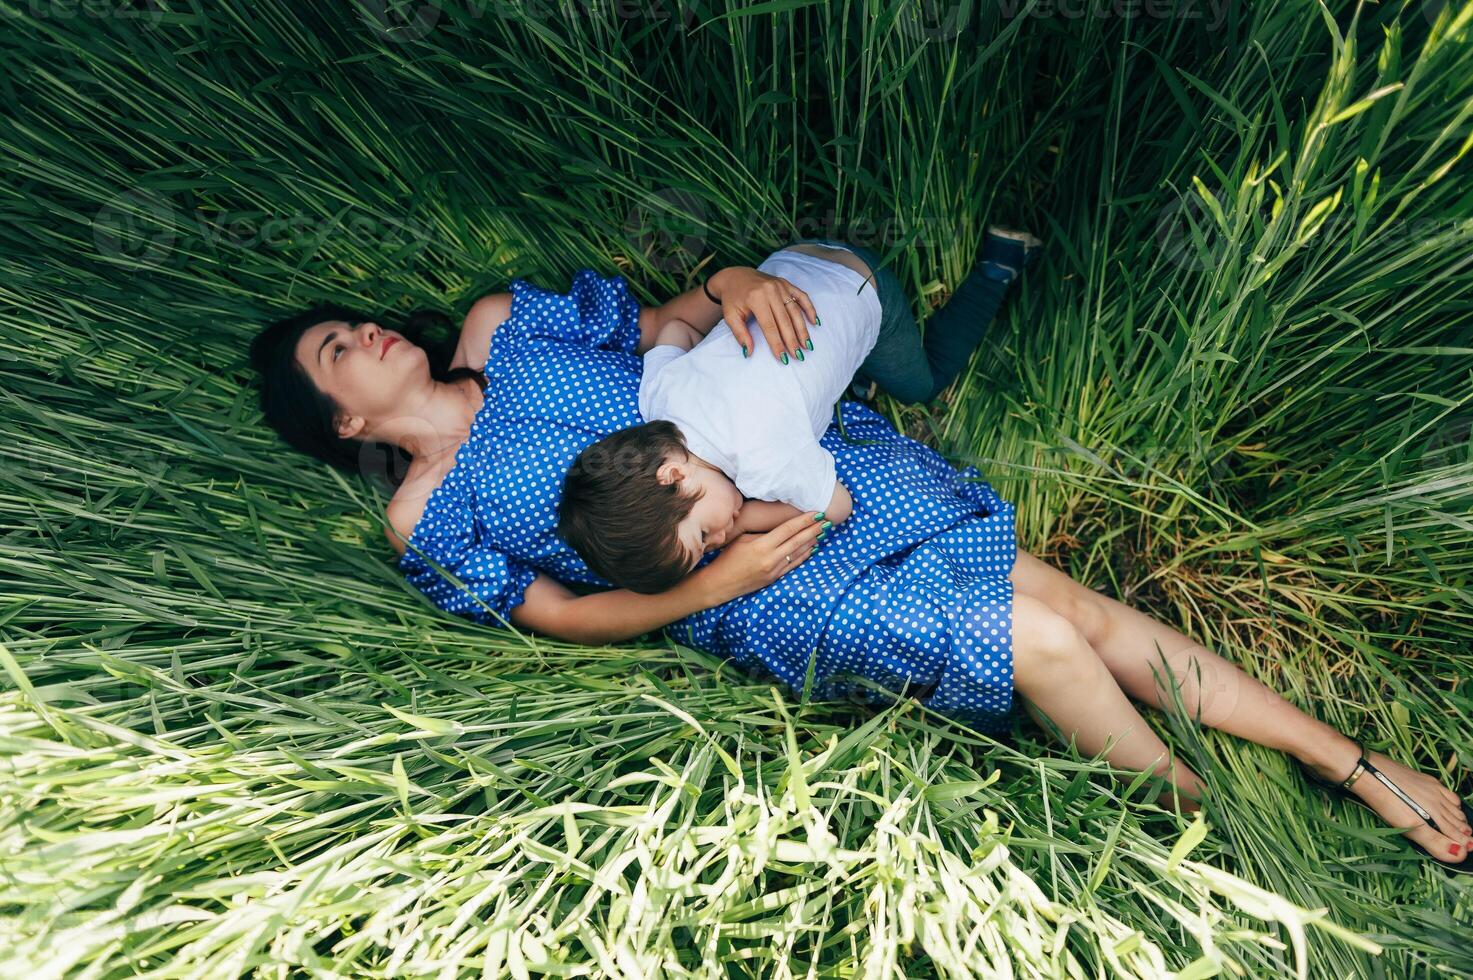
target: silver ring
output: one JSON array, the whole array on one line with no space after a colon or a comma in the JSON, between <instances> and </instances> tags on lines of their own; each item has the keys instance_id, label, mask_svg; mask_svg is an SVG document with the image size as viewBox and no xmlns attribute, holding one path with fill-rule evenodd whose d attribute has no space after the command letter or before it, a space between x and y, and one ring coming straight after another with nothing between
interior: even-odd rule
<instances>
[{"instance_id":1,"label":"silver ring","mask_svg":"<svg viewBox=\"0 0 1473 980\"><path fill-rule=\"evenodd\" d=\"M785 560L787 563L791 563L791 555L785 555Z\"/></svg>"},{"instance_id":2,"label":"silver ring","mask_svg":"<svg viewBox=\"0 0 1473 980\"><path fill-rule=\"evenodd\" d=\"M792 303L797 301L796 295L786 300L784 304L785 305Z\"/></svg>"}]
</instances>

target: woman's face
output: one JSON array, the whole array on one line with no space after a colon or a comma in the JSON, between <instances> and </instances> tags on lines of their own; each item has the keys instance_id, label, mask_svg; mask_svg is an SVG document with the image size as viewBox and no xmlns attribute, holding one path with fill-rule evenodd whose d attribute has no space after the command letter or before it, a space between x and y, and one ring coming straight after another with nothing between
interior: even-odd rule
<instances>
[{"instance_id":1,"label":"woman's face","mask_svg":"<svg viewBox=\"0 0 1473 980\"><path fill-rule=\"evenodd\" d=\"M355 437L365 428L402 410L404 394L416 380L428 378L428 362L424 351L395 331L386 331L372 320L353 325L333 320L316 324L304 331L298 342L295 353L296 359L320 391L333 398L339 407L338 434L345 438Z\"/></svg>"}]
</instances>

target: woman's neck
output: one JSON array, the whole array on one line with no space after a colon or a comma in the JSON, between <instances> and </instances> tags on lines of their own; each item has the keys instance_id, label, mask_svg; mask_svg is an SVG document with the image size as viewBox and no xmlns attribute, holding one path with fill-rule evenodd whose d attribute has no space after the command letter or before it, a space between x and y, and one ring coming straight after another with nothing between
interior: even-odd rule
<instances>
[{"instance_id":1,"label":"woman's neck","mask_svg":"<svg viewBox=\"0 0 1473 980\"><path fill-rule=\"evenodd\" d=\"M455 452L468 436L477 414L484 403L484 394L474 378L462 378L449 382L432 382L421 397L409 399L414 404L404 414L385 423L378 438L392 442L417 460L428 462Z\"/></svg>"}]
</instances>

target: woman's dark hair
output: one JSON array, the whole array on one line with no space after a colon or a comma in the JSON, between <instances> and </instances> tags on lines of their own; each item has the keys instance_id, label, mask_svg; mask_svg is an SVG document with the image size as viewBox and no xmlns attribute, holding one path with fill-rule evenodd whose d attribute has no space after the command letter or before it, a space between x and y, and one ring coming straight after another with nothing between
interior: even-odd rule
<instances>
[{"instance_id":1,"label":"woman's dark hair","mask_svg":"<svg viewBox=\"0 0 1473 980\"><path fill-rule=\"evenodd\" d=\"M384 481L391 490L399 487L412 457L392 444L338 436L332 421L339 408L331 397L320 391L294 356L298 342L304 331L324 321L341 321L353 326L371 320L387 327L386 321L337 304L322 304L270 324L251 340L250 361L260 376L260 405L266 421L290 446L346 472ZM484 372L465 366L449 369L457 343L455 324L442 312L424 309L409 313L397 332L426 351L431 378L440 382L453 382L469 376L484 390L486 382Z\"/></svg>"},{"instance_id":2,"label":"woman's dark hair","mask_svg":"<svg viewBox=\"0 0 1473 980\"><path fill-rule=\"evenodd\" d=\"M676 425L664 419L624 428L584 448L566 474L559 509L558 534L582 557L590 570L617 586L643 593L660 593L674 586L691 571L689 558L678 538L679 527L705 491L686 496L678 483L660 484L656 471L668 457L689 458L685 439Z\"/></svg>"}]
</instances>

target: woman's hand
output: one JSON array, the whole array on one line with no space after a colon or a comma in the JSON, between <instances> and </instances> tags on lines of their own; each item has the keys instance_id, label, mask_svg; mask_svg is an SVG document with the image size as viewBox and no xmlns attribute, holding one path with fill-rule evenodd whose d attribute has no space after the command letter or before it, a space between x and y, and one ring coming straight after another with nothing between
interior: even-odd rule
<instances>
[{"instance_id":1,"label":"woman's hand","mask_svg":"<svg viewBox=\"0 0 1473 980\"><path fill-rule=\"evenodd\" d=\"M716 558L693 574L704 578L704 586L714 606L764 588L811 557L823 524L813 519L816 512L808 510L762 534L747 533L740 535L722 549Z\"/></svg>"},{"instance_id":2,"label":"woman's hand","mask_svg":"<svg viewBox=\"0 0 1473 980\"><path fill-rule=\"evenodd\" d=\"M721 302L723 316L738 342L749 352L753 349L747 318L754 316L775 359L801 357L800 351L810 348L807 321L817 322L817 314L807 294L784 278L770 275L750 267L733 266L720 269L709 281L711 291Z\"/></svg>"}]
</instances>

